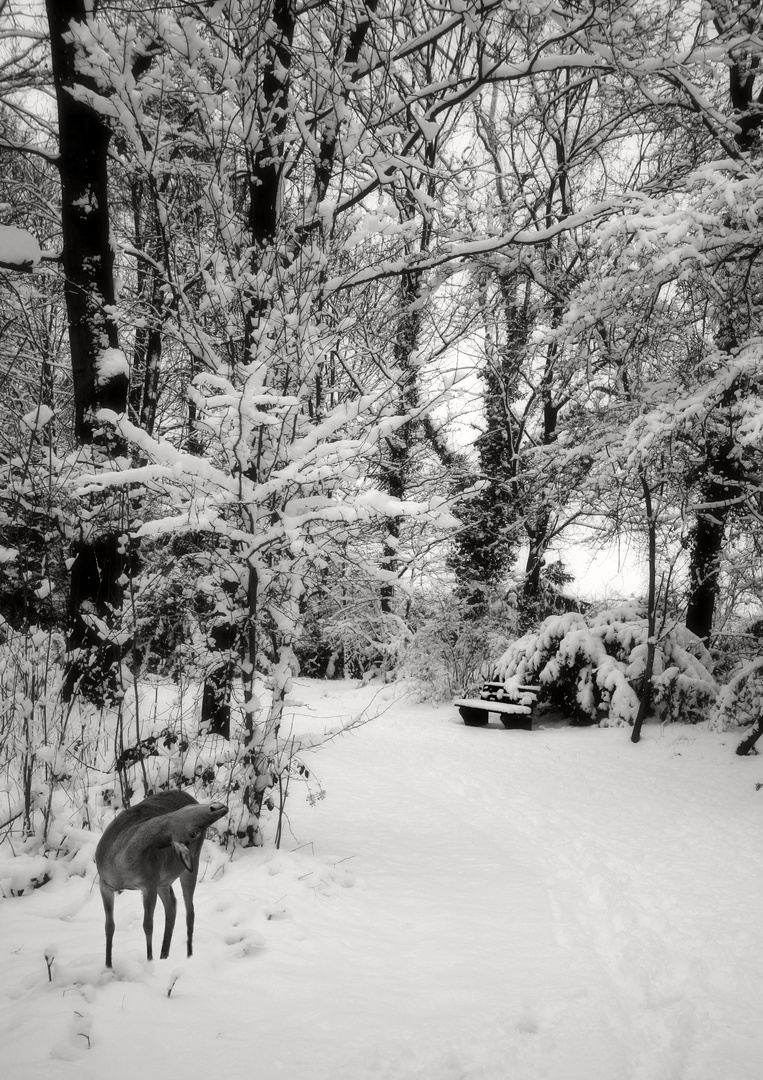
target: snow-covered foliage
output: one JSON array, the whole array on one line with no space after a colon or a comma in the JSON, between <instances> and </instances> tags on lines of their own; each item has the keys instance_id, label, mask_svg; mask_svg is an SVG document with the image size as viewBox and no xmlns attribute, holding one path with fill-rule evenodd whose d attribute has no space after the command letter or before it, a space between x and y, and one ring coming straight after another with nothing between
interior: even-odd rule
<instances>
[{"instance_id":1,"label":"snow-covered foliage","mask_svg":"<svg viewBox=\"0 0 763 1080\"><path fill-rule=\"evenodd\" d=\"M537 631L514 641L496 663L496 675L510 687L527 683L540 686L540 699L564 708L580 719L608 726L633 723L639 710L639 688L645 671L648 631L647 622L641 609L626 606L582 615L574 612L546 619ZM699 640L680 625L665 629L658 637L652 681L654 715L665 721L697 722L705 718L717 692L710 656Z\"/></svg>"},{"instance_id":2,"label":"snow-covered foliage","mask_svg":"<svg viewBox=\"0 0 763 1080\"><path fill-rule=\"evenodd\" d=\"M83 736L76 730L69 713L60 703L60 690L64 644L61 635L35 626L21 633L0 616L0 819L0 834L16 823L26 841L33 837L33 844L47 844L52 822L58 813L71 802L70 793L81 784L85 769L79 754L71 752L72 741Z\"/></svg>"},{"instance_id":3,"label":"snow-covered foliage","mask_svg":"<svg viewBox=\"0 0 763 1080\"><path fill-rule=\"evenodd\" d=\"M709 718L712 726L721 731L731 726L750 724L759 720L763 711L763 657L759 656L749 660L740 659L733 667L727 679L719 689L713 712Z\"/></svg>"},{"instance_id":4,"label":"snow-covered foliage","mask_svg":"<svg viewBox=\"0 0 763 1080\"><path fill-rule=\"evenodd\" d=\"M415 633L400 670L401 675L408 680L412 691L423 700L440 701L467 694L491 675L494 659L507 645L510 636L505 631L512 613L502 606L500 611L489 612L478 620L464 616L453 596L446 598Z\"/></svg>"}]
</instances>

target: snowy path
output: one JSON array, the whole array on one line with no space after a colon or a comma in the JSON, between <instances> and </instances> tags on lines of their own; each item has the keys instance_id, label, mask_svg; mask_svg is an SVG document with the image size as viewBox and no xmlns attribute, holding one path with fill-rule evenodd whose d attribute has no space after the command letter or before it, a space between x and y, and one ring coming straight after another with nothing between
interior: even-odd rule
<instances>
[{"instance_id":1,"label":"snowy path","mask_svg":"<svg viewBox=\"0 0 763 1080\"><path fill-rule=\"evenodd\" d=\"M148 967L142 959L141 911L137 893L117 898L116 981L102 973L102 911L91 878L53 884L21 900L0 901L0 1074L12 1080L183 1076L183 1080L219 1075L234 1080L252 1073L302 1080L758 1080L763 1060L763 927L757 914L763 895L763 762L733 756L734 739L682 727L651 733L635 748L623 730L513 731L465 728L451 709L391 700L384 716L309 755L328 796L312 808L295 787L290 812L299 850L250 852L210 874L197 891L197 956L186 962L177 933L172 960ZM356 712L367 692L331 684L304 683L296 728L320 732L326 720ZM58 946L50 985L42 954L49 941ZM183 972L167 998L172 972Z\"/></svg>"},{"instance_id":2,"label":"snowy path","mask_svg":"<svg viewBox=\"0 0 763 1080\"><path fill-rule=\"evenodd\" d=\"M566 1079L625 1076L619 1039L606 1016L611 990L610 980L593 957L567 940L537 853L506 817L504 772L496 767L495 749L507 755L512 737L528 733L476 732L459 725L412 730L410 716L386 720L342 742L329 762L317 761L322 780L335 795L320 808L335 852L358 851L352 863L367 886L363 907L377 929L375 938L356 925L357 941L348 936L348 996L364 995L369 1017L376 1017L367 1058L360 1049L346 1076L365 1076L377 1055L377 1074L386 1077L562 1077ZM367 741L360 772L352 766L356 740ZM330 817L340 800L340 826ZM498 742L476 744L475 734Z\"/></svg>"}]
</instances>

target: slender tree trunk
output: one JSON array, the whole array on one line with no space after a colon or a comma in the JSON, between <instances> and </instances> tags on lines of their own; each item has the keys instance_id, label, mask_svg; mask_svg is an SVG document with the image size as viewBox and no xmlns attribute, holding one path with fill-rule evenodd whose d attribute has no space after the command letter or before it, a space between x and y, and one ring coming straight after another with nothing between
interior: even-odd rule
<instances>
[{"instance_id":1,"label":"slender tree trunk","mask_svg":"<svg viewBox=\"0 0 763 1080\"><path fill-rule=\"evenodd\" d=\"M640 739L643 724L651 709L653 692L652 678L656 648L657 604L657 527L653 507L652 495L646 476L642 473L641 480L647 523L649 576L648 583L647 618L648 628L647 653L644 673L642 678L639 707L631 735L631 741L636 744Z\"/></svg>"},{"instance_id":2,"label":"slender tree trunk","mask_svg":"<svg viewBox=\"0 0 763 1080\"><path fill-rule=\"evenodd\" d=\"M222 661L209 671L203 685L200 721L202 727L207 733L219 735L226 739L230 739L230 729L231 713L230 698L236 666L232 659ZM219 643L215 643L214 649L220 654ZM215 634L215 627L211 635Z\"/></svg>"},{"instance_id":3,"label":"slender tree trunk","mask_svg":"<svg viewBox=\"0 0 763 1080\"><path fill-rule=\"evenodd\" d=\"M52 70L58 113L64 273L74 391L75 438L105 460L124 447L95 417L102 407L122 414L127 407L128 368L118 348L113 268L114 253L111 245L107 177L107 153L111 134L102 117L82 99L82 91L90 88L77 69L77 49L69 34L72 24L85 24L90 5L84 0L46 0L50 37ZM63 694L68 701L78 690L99 701L118 691L120 648L107 632L123 600L123 576L128 563L125 548L118 538L121 530L105 509L102 525L92 506L88 529L74 545L70 580L68 657Z\"/></svg>"},{"instance_id":4,"label":"slender tree trunk","mask_svg":"<svg viewBox=\"0 0 763 1080\"><path fill-rule=\"evenodd\" d=\"M258 137L254 148L247 152L248 226L252 248L251 263L252 277L275 267L275 248L279 220L283 159L282 139L288 125L290 76L293 38L296 19L293 0L273 0L267 25L268 36L262 47L265 57L258 94ZM251 631L241 642L232 611L229 620L220 619L212 630L212 651L220 653L219 662L214 664L204 680L201 720L211 729L227 735L229 728L230 706L235 670L234 658L241 643L246 654L244 664L244 694L248 739L254 739L253 688L256 655L249 651L256 648L257 588L256 568L250 563L250 608L247 615ZM246 298L244 349L247 362L253 359L256 351L256 331L270 301L253 293ZM249 469L251 479L256 479L256 465Z\"/></svg>"},{"instance_id":5,"label":"slender tree trunk","mask_svg":"<svg viewBox=\"0 0 763 1080\"><path fill-rule=\"evenodd\" d=\"M400 371L397 409L400 415L407 415L415 411L419 404L419 390L416 372L409 363L415 347L421 320L419 311L412 308L419 295L419 284L417 274L402 274L400 293L400 314L394 346L395 367ZM411 452L416 433L416 424L409 420L387 440L383 472L384 488L389 495L402 501L406 495L411 467ZM381 568L396 578L400 563L399 541L401 523L399 518L391 517L387 521L387 533L383 544ZM381 610L383 614L392 614L395 608L396 580L390 580L382 585L380 595Z\"/></svg>"},{"instance_id":6,"label":"slender tree trunk","mask_svg":"<svg viewBox=\"0 0 763 1080\"><path fill-rule=\"evenodd\" d=\"M157 415L159 378L163 341L163 324L168 312L160 273L157 267L139 261L136 270L138 304L142 305L142 319L135 332L129 399L130 412L135 422L148 434L153 437ZM136 247L146 251L157 262L161 262L161 240L152 193L139 181L131 186Z\"/></svg>"}]
</instances>

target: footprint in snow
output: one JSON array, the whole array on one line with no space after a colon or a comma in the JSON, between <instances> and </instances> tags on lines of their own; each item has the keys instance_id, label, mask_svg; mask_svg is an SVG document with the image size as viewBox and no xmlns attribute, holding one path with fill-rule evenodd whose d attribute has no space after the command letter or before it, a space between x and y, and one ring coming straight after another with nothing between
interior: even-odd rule
<instances>
[{"instance_id":1,"label":"footprint in snow","mask_svg":"<svg viewBox=\"0 0 763 1080\"><path fill-rule=\"evenodd\" d=\"M248 930L235 931L231 930L224 938L225 944L233 950L233 955L237 958L244 958L260 952L266 945L265 936L256 931Z\"/></svg>"}]
</instances>

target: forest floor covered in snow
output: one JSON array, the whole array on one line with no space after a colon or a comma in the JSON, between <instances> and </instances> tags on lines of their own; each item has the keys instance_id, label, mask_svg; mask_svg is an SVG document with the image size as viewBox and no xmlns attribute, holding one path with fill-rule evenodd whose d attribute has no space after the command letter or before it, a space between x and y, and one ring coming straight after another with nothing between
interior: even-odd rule
<instances>
[{"instance_id":1,"label":"forest floor covered in snow","mask_svg":"<svg viewBox=\"0 0 763 1080\"><path fill-rule=\"evenodd\" d=\"M196 894L195 956L184 958L182 900L170 960L146 963L138 892L117 897L114 973L103 967L103 913L94 868L16 898L0 899L0 1075L8 1080L259 1076L306 1080L758 1080L763 1060L763 828L763 757L735 757L739 733L720 734L682 725L649 727L635 747L627 729L577 729L557 725L528 732L464 727L454 707L414 703L395 689L298 680L294 730L312 735L348 722L369 704L378 717L302 755L327 793L317 802L295 783L289 803L290 828L282 848L240 850L233 859L212 846ZM55 953L49 982L45 952Z\"/></svg>"}]
</instances>

